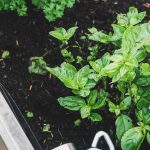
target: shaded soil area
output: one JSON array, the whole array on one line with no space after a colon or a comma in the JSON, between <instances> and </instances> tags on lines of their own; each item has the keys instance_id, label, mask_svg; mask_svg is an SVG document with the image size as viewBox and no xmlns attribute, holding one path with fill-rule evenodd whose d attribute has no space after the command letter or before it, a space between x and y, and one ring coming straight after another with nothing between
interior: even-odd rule
<instances>
[{"instance_id":1,"label":"shaded soil area","mask_svg":"<svg viewBox=\"0 0 150 150\"><path fill-rule=\"evenodd\" d=\"M22 17L17 16L15 13L9 12L1 12L0 15L1 20L0 23L0 52L3 50L10 50L10 58L0 63L0 80L5 86L13 97L27 120L44 150L51 149L63 143L72 142L75 144L78 150L83 150L90 147L93 138L96 132L100 130L108 131L115 143L115 133L113 124L114 120L109 115L104 112L104 118L102 123L92 123L88 121L84 121L80 127L75 127L73 122L80 117L78 113L68 111L60 107L57 102L57 98L64 95L68 92L64 86L55 77L32 75L28 73L29 59L34 56L41 56L46 54L46 60L49 62L50 66L54 66L59 65L62 61L60 54L58 42L55 41L47 34L56 27L60 27L60 26L68 28L75 25L79 26L79 35L81 31L93 26L105 30L109 31L111 26L115 19L117 13L123 12L127 12L129 6L135 6L141 10L147 11L147 19L150 19L150 9L142 5L150 0L78 0L73 9L66 10L64 17L54 22L50 23L45 19L41 12L37 11L34 7L29 4L28 16ZM42 131L45 124L50 124L50 131L46 133ZM34 116L33 118L27 118L25 113L29 111L33 112ZM147 143L141 150L148 150Z\"/></svg>"}]
</instances>

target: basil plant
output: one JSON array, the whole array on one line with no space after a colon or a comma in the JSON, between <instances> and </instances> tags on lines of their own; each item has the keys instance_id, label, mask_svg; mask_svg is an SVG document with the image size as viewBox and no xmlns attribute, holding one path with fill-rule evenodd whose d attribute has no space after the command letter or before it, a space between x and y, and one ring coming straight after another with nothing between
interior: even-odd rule
<instances>
[{"instance_id":1,"label":"basil plant","mask_svg":"<svg viewBox=\"0 0 150 150\"><path fill-rule=\"evenodd\" d=\"M59 79L66 87L70 89L70 95L65 97L58 98L58 101L61 106L70 111L79 111L82 119L89 119L92 121L102 121L106 118L100 114L104 111L111 115L115 118L116 134L117 141L119 141L122 150L139 150L144 140L146 140L150 145L150 22L141 23L142 22L147 12L139 12L135 7L130 7L128 14L117 14L116 24L112 24L112 32L108 33L99 30L93 27L88 29L88 33L82 36L79 48L90 50L90 52L87 51L87 57L85 57L85 52L81 53L83 63L79 65L76 61L69 62L64 62L59 66L53 68L46 64L43 58L39 57L35 57L31 59L31 63L29 69L30 73L44 74L49 73ZM76 28L73 28L72 34L69 36L65 30L61 28L61 30L66 34L57 34L53 32L50 32L51 35L63 42L67 42L72 37L75 32ZM101 51L102 45L105 45L106 50Z\"/></svg>"}]
</instances>

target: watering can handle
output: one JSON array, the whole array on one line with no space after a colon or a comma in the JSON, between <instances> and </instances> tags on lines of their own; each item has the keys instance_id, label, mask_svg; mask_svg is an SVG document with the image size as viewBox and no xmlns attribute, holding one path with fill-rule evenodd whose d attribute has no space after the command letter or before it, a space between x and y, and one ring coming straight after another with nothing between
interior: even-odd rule
<instances>
[{"instance_id":1,"label":"watering can handle","mask_svg":"<svg viewBox=\"0 0 150 150\"><path fill-rule=\"evenodd\" d=\"M108 145L110 150L115 150L114 146L109 136L106 132L102 131L98 131L100 132L97 132L95 136L91 146L92 148L96 148L101 137L104 137L105 140Z\"/></svg>"}]
</instances>

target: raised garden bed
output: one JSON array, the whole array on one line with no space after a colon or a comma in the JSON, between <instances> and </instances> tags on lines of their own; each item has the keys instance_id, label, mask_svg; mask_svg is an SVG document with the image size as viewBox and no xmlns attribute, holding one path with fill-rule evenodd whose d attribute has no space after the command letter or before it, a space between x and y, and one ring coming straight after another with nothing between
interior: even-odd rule
<instances>
[{"instance_id":1,"label":"raised garden bed","mask_svg":"<svg viewBox=\"0 0 150 150\"><path fill-rule=\"evenodd\" d=\"M60 56L59 46L58 42L51 38L48 33L56 27L61 27L68 28L77 25L79 28L78 32L72 41L73 43L83 30L93 26L110 32L110 25L115 20L117 13L123 12L127 12L130 6L135 6L141 11L147 11L146 20L150 20L150 9L144 5L149 0L129 0L125 1L115 0L78 0L73 8L66 11L64 16L56 21L49 23L40 12L39 12L29 3L28 15L20 18L16 13L8 12L0 12L1 23L0 24L0 50L10 50L10 57L2 62L0 62L0 82L2 82L11 94L21 110L35 134L39 142L45 150L51 149L63 143L73 142L76 146L78 150L83 150L90 147L91 143L96 132L102 130L107 131L110 135L114 143L116 142L115 131L115 127L114 123L115 118L113 118L104 111L103 114L105 117L101 123L93 123L90 121L86 120L78 127L74 126L74 121L80 117L78 113L68 111L60 107L56 99L62 96L66 96L69 92L58 79L46 76L32 75L28 73L29 57L46 55L45 59L46 59L50 66L59 66L63 59ZM145 141L140 150L148 150L150 147ZM32 112L34 116L30 118L27 116L28 112ZM49 130L45 131L43 128L49 126ZM120 150L119 146L116 150Z\"/></svg>"}]
</instances>

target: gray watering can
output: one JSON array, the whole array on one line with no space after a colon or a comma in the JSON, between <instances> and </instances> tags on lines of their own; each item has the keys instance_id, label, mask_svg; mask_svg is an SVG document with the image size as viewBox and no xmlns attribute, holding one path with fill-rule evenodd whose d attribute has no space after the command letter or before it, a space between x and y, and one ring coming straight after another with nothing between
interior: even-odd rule
<instances>
[{"instance_id":1,"label":"gray watering can","mask_svg":"<svg viewBox=\"0 0 150 150\"><path fill-rule=\"evenodd\" d=\"M103 137L108 145L109 149L111 150L115 150L114 146L109 136L106 132L102 131L98 131L100 132L97 132L92 143L91 148L87 149L88 150L102 150L98 148L97 147L97 146L101 138ZM71 143L67 143L69 144L65 144L51 150L76 150L75 146Z\"/></svg>"}]
</instances>

